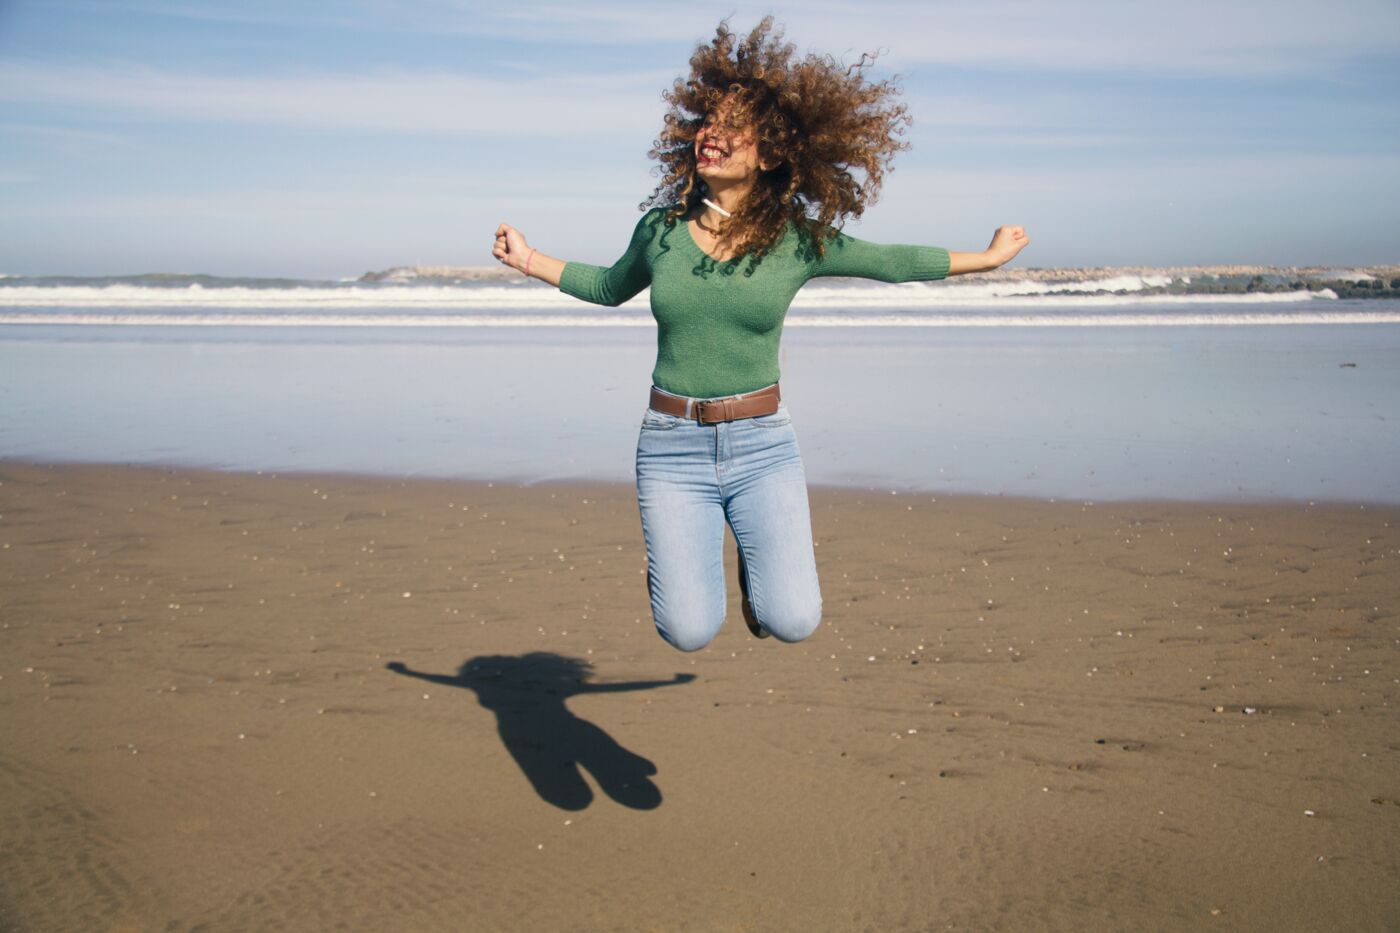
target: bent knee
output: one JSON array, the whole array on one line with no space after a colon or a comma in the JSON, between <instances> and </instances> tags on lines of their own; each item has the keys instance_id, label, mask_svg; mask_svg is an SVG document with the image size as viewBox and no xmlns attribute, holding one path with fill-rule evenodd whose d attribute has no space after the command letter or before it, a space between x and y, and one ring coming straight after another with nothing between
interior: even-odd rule
<instances>
[{"instance_id":1,"label":"bent knee","mask_svg":"<svg viewBox=\"0 0 1400 933\"><path fill-rule=\"evenodd\" d=\"M784 607L782 611L766 614L758 613L759 622L774 638L789 643L801 641L812 635L820 625L822 614L822 603L818 600L810 605Z\"/></svg>"},{"instance_id":2,"label":"bent knee","mask_svg":"<svg viewBox=\"0 0 1400 933\"><path fill-rule=\"evenodd\" d=\"M657 632L667 643L684 652L694 652L706 647L716 636L724 620L723 614L717 618L686 614L654 618Z\"/></svg>"}]
</instances>

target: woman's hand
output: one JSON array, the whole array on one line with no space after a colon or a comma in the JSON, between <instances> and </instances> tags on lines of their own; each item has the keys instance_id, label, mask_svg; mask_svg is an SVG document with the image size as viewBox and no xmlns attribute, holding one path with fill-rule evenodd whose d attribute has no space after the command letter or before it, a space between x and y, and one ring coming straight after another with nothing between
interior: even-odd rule
<instances>
[{"instance_id":1,"label":"woman's hand","mask_svg":"<svg viewBox=\"0 0 1400 933\"><path fill-rule=\"evenodd\" d=\"M495 242L492 252L493 256L503 263L519 271L523 271L525 262L530 252L530 248L525 238L519 231L507 224L501 223L497 229Z\"/></svg>"},{"instance_id":2,"label":"woman's hand","mask_svg":"<svg viewBox=\"0 0 1400 933\"><path fill-rule=\"evenodd\" d=\"M981 252L957 252L949 251L949 276L992 271L1013 259L1029 242L1023 227L1006 225L997 228L989 247Z\"/></svg>"},{"instance_id":3,"label":"woman's hand","mask_svg":"<svg viewBox=\"0 0 1400 933\"><path fill-rule=\"evenodd\" d=\"M985 253L993 268L1000 267L1013 258L1030 242L1022 226L1002 226L997 229L989 246Z\"/></svg>"},{"instance_id":4,"label":"woman's hand","mask_svg":"<svg viewBox=\"0 0 1400 933\"><path fill-rule=\"evenodd\" d=\"M503 223L498 226L492 255L504 264L533 278L537 278L551 285L559 286L566 263L530 247L522 233L507 224Z\"/></svg>"}]
</instances>

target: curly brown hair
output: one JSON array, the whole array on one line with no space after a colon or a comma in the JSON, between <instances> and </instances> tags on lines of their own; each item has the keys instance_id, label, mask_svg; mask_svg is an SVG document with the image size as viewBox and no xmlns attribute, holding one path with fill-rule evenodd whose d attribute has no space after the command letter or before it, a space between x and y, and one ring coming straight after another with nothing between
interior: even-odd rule
<instances>
[{"instance_id":1,"label":"curly brown hair","mask_svg":"<svg viewBox=\"0 0 1400 933\"><path fill-rule=\"evenodd\" d=\"M750 274L761 258L777 244L790 220L803 236L802 244L819 258L846 218L861 216L866 206L875 202L894 154L910 146L897 138L912 122L905 106L895 101L897 77L871 84L862 72L879 54L863 53L859 62L845 69L833 57L810 54L798 61L793 44L783 42L781 27L769 35L774 17L768 15L739 43L722 20L711 43L698 46L690 59L690 77L678 79L661 97L670 104L663 131L647 155L662 163L652 170L664 178L640 207L668 206L664 218L668 225L687 216L707 193L705 182L698 176L694 143L701 126L726 103L724 128L734 132L754 129L760 160L781 163L771 171L759 171L753 190L739 209L718 228L720 237L735 246L734 256L751 256ZM852 170L863 172L864 180L859 182Z\"/></svg>"}]
</instances>

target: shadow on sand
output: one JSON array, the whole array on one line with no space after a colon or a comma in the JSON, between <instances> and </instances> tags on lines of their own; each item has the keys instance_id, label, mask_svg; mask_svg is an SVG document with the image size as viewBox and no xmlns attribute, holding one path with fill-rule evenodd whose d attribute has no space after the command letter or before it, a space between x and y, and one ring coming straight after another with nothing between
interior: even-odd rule
<instances>
[{"instance_id":1,"label":"shadow on sand","mask_svg":"<svg viewBox=\"0 0 1400 933\"><path fill-rule=\"evenodd\" d=\"M480 705L496 713L499 736L541 798L565 810L583 810L594 797L579 768L588 769L604 793L622 805L636 809L654 809L660 805L663 796L651 779L657 769L651 761L626 749L601 728L574 715L564 703L570 697L582 694L641 690L690 682L695 676L679 673L672 680L609 684L588 684L593 669L587 661L547 652L534 652L519 656L495 655L472 658L463 663L455 676L415 671L396 661L385 665L391 671L431 682L475 691Z\"/></svg>"}]
</instances>

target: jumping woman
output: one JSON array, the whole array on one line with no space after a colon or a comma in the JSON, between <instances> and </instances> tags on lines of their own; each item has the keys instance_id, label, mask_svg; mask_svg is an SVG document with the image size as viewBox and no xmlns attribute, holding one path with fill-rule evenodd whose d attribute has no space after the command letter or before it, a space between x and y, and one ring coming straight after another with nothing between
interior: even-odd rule
<instances>
[{"instance_id":1,"label":"jumping woman","mask_svg":"<svg viewBox=\"0 0 1400 933\"><path fill-rule=\"evenodd\" d=\"M876 200L889 161L909 144L894 139L910 121L890 82L868 83L861 72L869 56L845 70L828 57L794 58L794 47L773 34L770 15L739 43L722 21L712 42L695 49L690 75L662 94L670 106L661 135L649 153L665 171L622 257L609 268L552 258L529 246L521 232L503 222L495 233L494 258L575 297L606 306L619 306L650 286L650 307L658 325L658 351L636 453L636 484L647 557L651 608L658 633L678 650L696 651L714 639L726 615L723 538L726 521L736 537L744 619L754 635L795 643L814 633L822 614L804 469L791 419L779 391L779 343L785 314L798 290L810 279L825 276L861 277L888 282L924 281L998 268L1030 242L1020 226L999 226L985 252L950 252L940 247L874 244L844 234L832 224L859 215Z\"/></svg>"}]
</instances>

